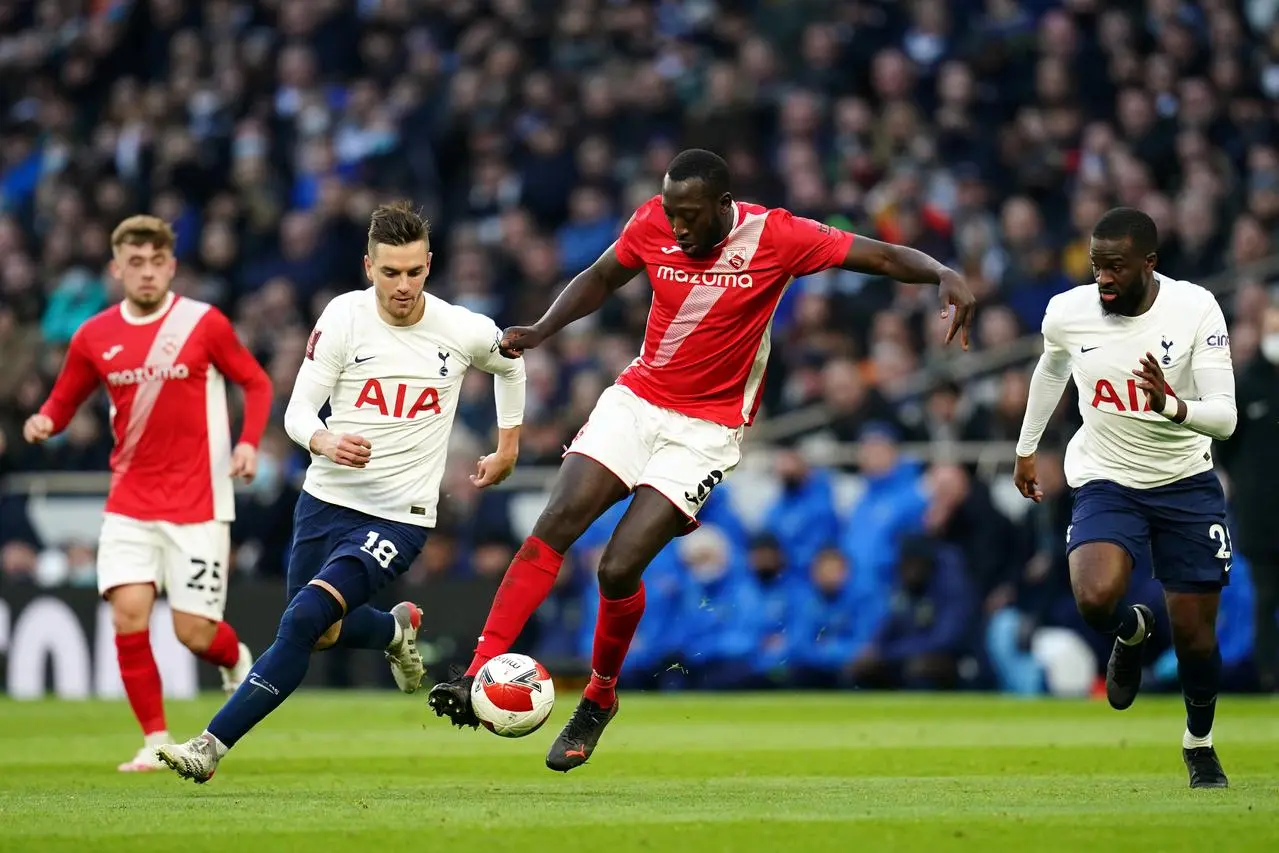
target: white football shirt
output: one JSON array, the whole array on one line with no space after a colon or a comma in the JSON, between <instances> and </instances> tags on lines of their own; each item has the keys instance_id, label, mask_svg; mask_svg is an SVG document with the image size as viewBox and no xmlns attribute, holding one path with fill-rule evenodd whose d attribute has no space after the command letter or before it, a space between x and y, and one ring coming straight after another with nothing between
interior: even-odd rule
<instances>
[{"instance_id":1,"label":"white football shirt","mask_svg":"<svg viewBox=\"0 0 1279 853\"><path fill-rule=\"evenodd\" d=\"M433 528L449 442L464 374L471 365L494 375L499 428L520 426L526 397L524 360L504 358L497 349L501 333L490 318L424 293L426 304L422 319L410 327L389 326L379 315L372 287L339 295L328 304L312 332L285 417L286 432L305 449L317 429L362 436L371 443L371 459L363 469L337 465L322 455L313 455L302 488L320 500L398 522ZM327 398L332 411L324 425L317 414Z\"/></svg>"},{"instance_id":2,"label":"white football shirt","mask_svg":"<svg viewBox=\"0 0 1279 853\"><path fill-rule=\"evenodd\" d=\"M1019 457L1033 454L1068 377L1073 377L1079 393L1079 409L1083 424L1068 443L1064 464L1067 483L1076 488L1092 480L1108 480L1133 488L1154 488L1212 469L1211 436L1196 431L1190 420L1180 425L1149 409L1134 372L1147 351L1158 359L1172 395L1187 401L1228 396L1233 411L1233 376L1227 327L1214 295L1198 285L1156 274L1161 287L1149 311L1136 317L1107 314L1102 308L1096 284L1079 286L1051 298L1043 322L1044 353L1037 368L1017 450Z\"/></svg>"}]
</instances>

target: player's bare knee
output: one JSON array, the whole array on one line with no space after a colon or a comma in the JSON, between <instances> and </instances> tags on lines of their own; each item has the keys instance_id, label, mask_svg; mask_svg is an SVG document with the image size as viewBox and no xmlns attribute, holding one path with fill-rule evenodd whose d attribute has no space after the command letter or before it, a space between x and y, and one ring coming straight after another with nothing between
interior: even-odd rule
<instances>
[{"instance_id":1,"label":"player's bare knee","mask_svg":"<svg viewBox=\"0 0 1279 853\"><path fill-rule=\"evenodd\" d=\"M601 557L597 573L601 595L609 599L619 599L628 597L638 590L644 567L622 556L611 554L609 548Z\"/></svg>"},{"instance_id":2,"label":"player's bare knee","mask_svg":"<svg viewBox=\"0 0 1279 853\"><path fill-rule=\"evenodd\" d=\"M148 629L154 598L154 589L148 585L126 585L109 590L107 596L111 606L113 627L116 634L128 634L140 632Z\"/></svg>"},{"instance_id":3,"label":"player's bare knee","mask_svg":"<svg viewBox=\"0 0 1279 853\"><path fill-rule=\"evenodd\" d=\"M1069 560L1071 586L1077 608L1086 621L1091 623L1095 620L1107 621L1110 615L1119 604L1127 588L1129 571L1126 553L1109 543L1090 543L1080 547L1071 553Z\"/></svg>"},{"instance_id":4,"label":"player's bare knee","mask_svg":"<svg viewBox=\"0 0 1279 853\"><path fill-rule=\"evenodd\" d=\"M175 611L173 615L173 625L175 636L188 650L197 655L207 651L216 633L217 624L212 621L203 617Z\"/></svg>"},{"instance_id":5,"label":"player's bare knee","mask_svg":"<svg viewBox=\"0 0 1279 853\"><path fill-rule=\"evenodd\" d=\"M1118 605L1123 596L1125 585L1107 571L1072 573L1072 588L1077 608L1080 613L1090 624L1097 620L1106 621Z\"/></svg>"},{"instance_id":6,"label":"player's bare knee","mask_svg":"<svg viewBox=\"0 0 1279 853\"><path fill-rule=\"evenodd\" d=\"M337 642L340 635L342 622L340 621L331 625L313 646L314 650L319 651L325 650L334 646Z\"/></svg>"}]
</instances>

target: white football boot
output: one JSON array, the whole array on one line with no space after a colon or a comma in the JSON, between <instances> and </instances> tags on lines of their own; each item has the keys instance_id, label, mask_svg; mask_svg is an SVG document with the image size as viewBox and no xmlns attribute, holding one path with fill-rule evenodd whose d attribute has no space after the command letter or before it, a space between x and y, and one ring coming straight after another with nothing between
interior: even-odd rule
<instances>
[{"instance_id":1,"label":"white football boot","mask_svg":"<svg viewBox=\"0 0 1279 853\"><path fill-rule=\"evenodd\" d=\"M386 659L390 662L392 675L398 687L404 692L410 694L416 691L425 677L425 665L416 644L417 634L421 624L422 612L418 606L410 602L401 602L390 610L397 623L396 636L385 652Z\"/></svg>"},{"instance_id":2,"label":"white football boot","mask_svg":"<svg viewBox=\"0 0 1279 853\"><path fill-rule=\"evenodd\" d=\"M228 695L234 693L250 673L254 660L248 647L242 641L239 645L239 656L235 666L219 668L222 678L223 691Z\"/></svg>"},{"instance_id":3,"label":"white football boot","mask_svg":"<svg viewBox=\"0 0 1279 853\"><path fill-rule=\"evenodd\" d=\"M216 770L219 760L216 746L211 736L201 735L180 744L172 744L159 747L156 752L160 762L177 772L180 777L202 784L212 778Z\"/></svg>"}]
</instances>

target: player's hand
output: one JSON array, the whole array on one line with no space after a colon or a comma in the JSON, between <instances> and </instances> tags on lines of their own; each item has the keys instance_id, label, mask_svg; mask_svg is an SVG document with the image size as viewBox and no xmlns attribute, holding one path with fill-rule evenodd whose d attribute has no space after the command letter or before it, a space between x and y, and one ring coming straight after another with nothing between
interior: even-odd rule
<instances>
[{"instance_id":1,"label":"player's hand","mask_svg":"<svg viewBox=\"0 0 1279 853\"><path fill-rule=\"evenodd\" d=\"M231 466L230 477L241 479L245 483L252 483L256 475L257 467L257 449L251 444L240 442L233 450L231 458Z\"/></svg>"},{"instance_id":2,"label":"player's hand","mask_svg":"<svg viewBox=\"0 0 1279 853\"><path fill-rule=\"evenodd\" d=\"M1157 413L1162 413L1167 401L1166 381L1162 369L1157 360L1151 353L1147 352L1141 360L1139 368L1132 371L1135 376L1139 377L1137 387L1143 391L1150 409Z\"/></svg>"},{"instance_id":3,"label":"player's hand","mask_svg":"<svg viewBox=\"0 0 1279 853\"><path fill-rule=\"evenodd\" d=\"M543 342L546 336L535 327L517 327L509 327L504 331L499 344L499 349L502 355L508 358L519 358L525 350L535 348Z\"/></svg>"},{"instance_id":4,"label":"player's hand","mask_svg":"<svg viewBox=\"0 0 1279 853\"><path fill-rule=\"evenodd\" d=\"M312 440L316 450L331 461L342 466L357 468L365 468L371 456L371 443L360 435L346 434L339 435L325 431Z\"/></svg>"},{"instance_id":5,"label":"player's hand","mask_svg":"<svg viewBox=\"0 0 1279 853\"><path fill-rule=\"evenodd\" d=\"M470 481L478 488L483 488L500 483L510 475L516 464L517 458L512 455L495 452L484 456L478 460L476 474L470 476Z\"/></svg>"},{"instance_id":6,"label":"player's hand","mask_svg":"<svg viewBox=\"0 0 1279 853\"><path fill-rule=\"evenodd\" d=\"M962 349L968 351L970 331L975 315L975 298L962 276L952 270L946 269L939 277L939 296L942 306L941 317L952 319L944 341L948 345L958 332L960 336Z\"/></svg>"},{"instance_id":7,"label":"player's hand","mask_svg":"<svg viewBox=\"0 0 1279 853\"><path fill-rule=\"evenodd\" d=\"M52 436L54 424L51 418L46 415L38 413L30 416L26 421L23 428L23 438L29 443L37 443L45 441Z\"/></svg>"},{"instance_id":8,"label":"player's hand","mask_svg":"<svg viewBox=\"0 0 1279 853\"><path fill-rule=\"evenodd\" d=\"M1037 482L1036 469L1036 456L1034 454L1025 457L1017 456L1014 475L1014 481L1018 490L1023 496L1037 503L1041 501L1043 494Z\"/></svg>"}]
</instances>

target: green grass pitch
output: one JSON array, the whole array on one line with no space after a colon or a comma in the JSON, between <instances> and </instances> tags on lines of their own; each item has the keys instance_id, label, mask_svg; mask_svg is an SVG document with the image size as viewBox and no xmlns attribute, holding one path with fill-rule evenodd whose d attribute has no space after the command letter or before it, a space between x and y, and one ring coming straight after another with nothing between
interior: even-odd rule
<instances>
[{"instance_id":1,"label":"green grass pitch","mask_svg":"<svg viewBox=\"0 0 1279 853\"><path fill-rule=\"evenodd\" d=\"M1190 791L1179 755L1183 716L1179 697L1144 696L1126 713L1114 713L1102 702L1052 702L981 696L807 694L667 696L623 694L623 706L591 763L564 776L545 769L543 755L577 696L563 696L544 730L520 741L451 728L425 710L424 695L307 692L296 696L236 748L209 784L198 787L167 772L124 776L113 768L137 747L134 725L124 703L0 701L0 851L211 851L239 853L370 849L622 853L633 851L1086 851L1279 850L1279 701L1226 697L1219 708L1216 741L1233 787L1225 791ZM177 736L199 731L222 699L211 695L197 702L169 704L169 723Z\"/></svg>"}]
</instances>

